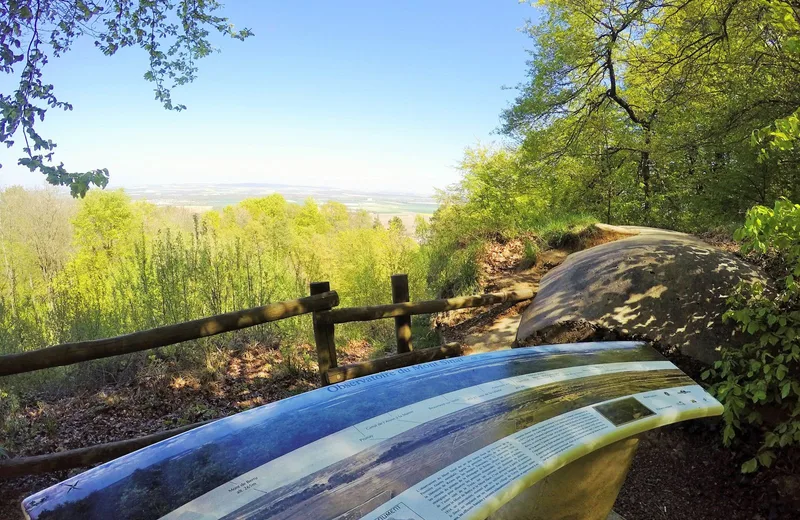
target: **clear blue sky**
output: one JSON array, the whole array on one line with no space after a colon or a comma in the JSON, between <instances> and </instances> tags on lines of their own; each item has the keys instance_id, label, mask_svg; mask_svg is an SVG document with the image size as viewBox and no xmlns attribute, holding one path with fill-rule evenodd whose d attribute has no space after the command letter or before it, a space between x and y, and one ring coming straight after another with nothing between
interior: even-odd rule
<instances>
[{"instance_id":1,"label":"clear blue sky","mask_svg":"<svg viewBox=\"0 0 800 520\"><path fill-rule=\"evenodd\" d=\"M182 113L167 112L153 99L152 86L141 78L147 66L143 51L127 50L109 59L86 42L48 65L45 78L54 83L60 98L74 103L74 112L50 112L40 130L59 144L57 156L72 171L106 166L111 171L111 187L172 183L207 182L264 182L374 190L396 189L424 193L458 180L457 164L466 146L500 140L496 134L501 110L513 100L515 91L501 89L524 80L530 40L518 30L537 10L516 0L411 0L394 2L356 1L230 0L224 11L238 27L249 26L256 34L244 42L221 40L221 52L201 61L198 80L173 92L174 100L190 107ZM42 185L41 176L15 165L21 150L1 148L0 184ZM6 93L13 86L8 77L0 77L0 88Z\"/></svg>"}]
</instances>

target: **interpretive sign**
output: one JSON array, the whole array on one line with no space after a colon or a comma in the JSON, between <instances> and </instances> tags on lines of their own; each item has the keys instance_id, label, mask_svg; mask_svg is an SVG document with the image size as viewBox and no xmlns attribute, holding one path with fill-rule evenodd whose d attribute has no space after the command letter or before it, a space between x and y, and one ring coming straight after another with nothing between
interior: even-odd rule
<instances>
[{"instance_id":1,"label":"interpretive sign","mask_svg":"<svg viewBox=\"0 0 800 520\"><path fill-rule=\"evenodd\" d=\"M29 497L22 504L31 519L138 519L191 520L231 519L349 519L390 520L482 519L498 511L536 482L578 458L637 433L677 421L721 414L721 405L655 350L639 342L606 342L524 348L437 361L351 380L246 411L160 442L86 472Z\"/></svg>"}]
</instances>

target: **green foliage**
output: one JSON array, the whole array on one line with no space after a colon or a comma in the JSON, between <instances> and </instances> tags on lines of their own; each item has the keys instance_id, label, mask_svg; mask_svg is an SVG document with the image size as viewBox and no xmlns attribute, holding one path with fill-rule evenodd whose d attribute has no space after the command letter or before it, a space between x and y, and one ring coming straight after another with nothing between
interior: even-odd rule
<instances>
[{"instance_id":1,"label":"green foliage","mask_svg":"<svg viewBox=\"0 0 800 520\"><path fill-rule=\"evenodd\" d=\"M800 105L800 79L791 72L799 67L797 4L784 0L693 0L677 3L636 0L607 0L587 3L582 0L549 0L539 3L543 15L526 28L534 44L528 80L518 86L519 97L503 115L503 131L521 145L508 153L516 158L524 187L516 183L510 197L535 192L550 211L591 213L609 223L643 224L692 231L738 222L753 204L770 204L778 197L800 198L799 152L793 144L798 128L797 110ZM765 158L758 147L783 150ZM493 180L495 185L514 180L514 176ZM751 139L757 147L746 146Z\"/></svg>"},{"instance_id":2,"label":"green foliage","mask_svg":"<svg viewBox=\"0 0 800 520\"><path fill-rule=\"evenodd\" d=\"M571 187L562 185L555 179L549 183L540 183L536 177L531 175L522 152L505 148L499 149L478 147L467 150L461 165L462 181L439 194L440 205L429 223L417 224L417 232L429 265L428 283L435 294L444 297L477 292L480 280L480 261L487 243L493 240L503 241L523 235L530 241L532 236L541 237L543 241L554 241L571 233L575 234L596 221L593 217L568 209L563 201ZM528 252L534 257L538 254L531 242Z\"/></svg>"},{"instance_id":3,"label":"green foliage","mask_svg":"<svg viewBox=\"0 0 800 520\"><path fill-rule=\"evenodd\" d=\"M92 191L78 202L50 192L10 188L0 192L0 353L13 353L40 348L52 344L106 337L307 295L310 281L328 280L341 296L341 305L367 305L391 302L390 274L408 272L412 299L426 299L427 259L416 242L399 227L374 227L367 214L347 211L341 203L318 205L311 199L301 205L289 203L280 195L248 200L222 210L198 214L132 201L123 191ZM309 317L299 317L245 330L238 334L251 339L282 338L288 347L293 341L310 339L311 330ZM161 355L198 366L220 346L231 344L230 335L161 349ZM367 336L379 342L393 341L392 322L388 321L339 327L338 340ZM58 372L87 380L116 372L102 364L127 363L139 358L134 357L79 365ZM308 364L301 358L285 355L294 368ZM53 228L41 229L37 219L46 218ZM54 379L54 373L41 376Z\"/></svg>"},{"instance_id":4,"label":"green foliage","mask_svg":"<svg viewBox=\"0 0 800 520\"><path fill-rule=\"evenodd\" d=\"M531 265L535 265L537 261L540 251L539 245L535 241L530 239L526 239L524 243L524 258L527 264Z\"/></svg>"},{"instance_id":5,"label":"green foliage","mask_svg":"<svg viewBox=\"0 0 800 520\"><path fill-rule=\"evenodd\" d=\"M800 14L797 10L797 6L785 0L764 0L768 15L766 18L765 29L770 30L777 43L784 52L796 56L800 56ZM761 159L768 158L770 152L785 152L793 149L800 138L800 107L789 115L776 119L773 123L753 132L752 141L754 146L768 144L769 149L761 147Z\"/></svg>"},{"instance_id":6,"label":"green foliage","mask_svg":"<svg viewBox=\"0 0 800 520\"><path fill-rule=\"evenodd\" d=\"M296 377L300 375L304 372L310 372L312 369L312 363L315 361L308 352L299 350L293 345L281 344L280 351L283 362L281 368L287 376Z\"/></svg>"},{"instance_id":7,"label":"green foliage","mask_svg":"<svg viewBox=\"0 0 800 520\"><path fill-rule=\"evenodd\" d=\"M406 233L405 225L404 224L399 216L394 216L389 220L388 225L389 230L401 235Z\"/></svg>"},{"instance_id":8,"label":"green foliage","mask_svg":"<svg viewBox=\"0 0 800 520\"><path fill-rule=\"evenodd\" d=\"M5 432L8 427L6 420L18 411L19 407L19 401L15 395L0 388L0 430Z\"/></svg>"},{"instance_id":9,"label":"green foliage","mask_svg":"<svg viewBox=\"0 0 800 520\"><path fill-rule=\"evenodd\" d=\"M728 300L729 309L723 318L733 320L742 332L752 336L753 340L740 349L722 346L721 359L702 375L704 379L711 377L714 383L711 389L725 406L723 442L727 445L748 426L761 428L765 432L757 455L743 464L742 472L753 472L760 466L769 467L775 459L779 448L800 444L800 285L796 282L800 276L800 206L780 199L772 209L758 205L749 211L744 225L734 235L742 244L742 252L771 257L778 263L776 269L780 274L777 287L768 289L761 284L740 284Z\"/></svg>"},{"instance_id":10,"label":"green foliage","mask_svg":"<svg viewBox=\"0 0 800 520\"><path fill-rule=\"evenodd\" d=\"M43 79L43 71L47 63L69 51L75 42L82 38L93 40L95 46L110 57L122 48L138 47L147 54L150 65L143 78L155 84L155 98L169 110L184 110L186 106L172 102L171 88L194 81L198 69L195 61L209 55L214 50L210 38L211 31L242 41L253 34L249 29L235 31L229 20L216 14L222 5L216 1L165 0L111 1L76 0L65 2L54 0L11 0L0 4L0 71L17 79L18 87L12 94L0 94L0 142L12 147L15 137L22 133L24 157L19 160L19 164L44 174L49 184L69 186L73 196L84 196L91 185L106 187L109 171L104 168L75 173L67 170L62 163L52 164L56 144L38 133L36 123L43 121L49 109L72 110L72 105L56 97L54 86Z\"/></svg>"},{"instance_id":11,"label":"green foliage","mask_svg":"<svg viewBox=\"0 0 800 520\"><path fill-rule=\"evenodd\" d=\"M8 452L12 447L10 442L4 439L12 439L20 426L20 419L18 415L19 405L18 399L14 393L0 388L0 460L9 457Z\"/></svg>"},{"instance_id":12,"label":"green foliage","mask_svg":"<svg viewBox=\"0 0 800 520\"><path fill-rule=\"evenodd\" d=\"M137 227L134 217L133 206L129 197L123 191L112 191L108 192L93 192L85 197L77 214L73 219L74 241L79 253L90 257L90 261L111 260L114 254L127 249L126 244Z\"/></svg>"}]
</instances>

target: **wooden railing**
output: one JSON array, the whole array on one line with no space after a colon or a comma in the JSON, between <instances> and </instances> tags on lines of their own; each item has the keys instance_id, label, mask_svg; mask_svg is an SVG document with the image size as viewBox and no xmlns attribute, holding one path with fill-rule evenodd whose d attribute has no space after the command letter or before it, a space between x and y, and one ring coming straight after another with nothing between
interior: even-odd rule
<instances>
[{"instance_id":1,"label":"wooden railing","mask_svg":"<svg viewBox=\"0 0 800 520\"><path fill-rule=\"evenodd\" d=\"M173 325L165 326L111 338L63 344L21 353L0 356L0 376L17 374L151 349L237 330L321 310L330 309L339 303L338 295L333 291L298 299L269 304L260 307L218 315Z\"/></svg>"},{"instance_id":2,"label":"wooden railing","mask_svg":"<svg viewBox=\"0 0 800 520\"><path fill-rule=\"evenodd\" d=\"M392 280L393 298L396 302L391 304L326 310L314 312L314 330L317 349L321 382L325 385L386 370L460 355L460 350L457 345L447 345L428 349L414 350L411 334L411 316L436 313L460 309L529 300L534 297L534 291L529 289L518 291L500 292L481 295L413 302L408 302L408 280L406 275L393 275ZM379 320L379 319L395 318L398 357L404 363L398 366L399 360L375 360L348 366L345 371L337 368L334 324ZM330 290L329 282L320 282L316 290Z\"/></svg>"},{"instance_id":3,"label":"wooden railing","mask_svg":"<svg viewBox=\"0 0 800 520\"><path fill-rule=\"evenodd\" d=\"M460 345L453 343L431 348L414 350L411 334L411 316L510 302L518 302L533 298L534 292L530 290L496 293L456 298L409 302L408 277L402 274L391 276L393 304L336 309L339 303L339 294L331 290L329 282L313 282L310 287L310 296L133 333L112 338L63 344L27 352L0 356L0 376L12 375L146 350L242 329L295 316L312 313L321 385L328 385L383 371L461 355ZM134 439L124 440L50 454L0 460L0 478L5 478L82 467L107 461L213 421L204 421ZM335 345L335 324L370 320L394 318L397 341L397 355L339 367Z\"/></svg>"}]
</instances>

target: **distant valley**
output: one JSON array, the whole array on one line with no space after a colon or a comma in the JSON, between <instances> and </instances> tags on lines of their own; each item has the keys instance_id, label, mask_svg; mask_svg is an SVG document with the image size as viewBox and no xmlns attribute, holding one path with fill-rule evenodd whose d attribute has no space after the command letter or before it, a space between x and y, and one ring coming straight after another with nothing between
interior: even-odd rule
<instances>
[{"instance_id":1,"label":"distant valley","mask_svg":"<svg viewBox=\"0 0 800 520\"><path fill-rule=\"evenodd\" d=\"M365 210L385 224L394 216L399 216L403 221L407 229L413 229L413 222L416 215L431 216L438 206L432 196L409 193L366 192L343 189L259 183L214 184L198 183L188 184L144 185L124 188L133 199L147 201L157 205L182 207L199 212L217 209L237 203L248 198L266 196L275 193L280 193L290 202L301 203L309 197L320 203L335 201L344 204L352 210Z\"/></svg>"}]
</instances>

